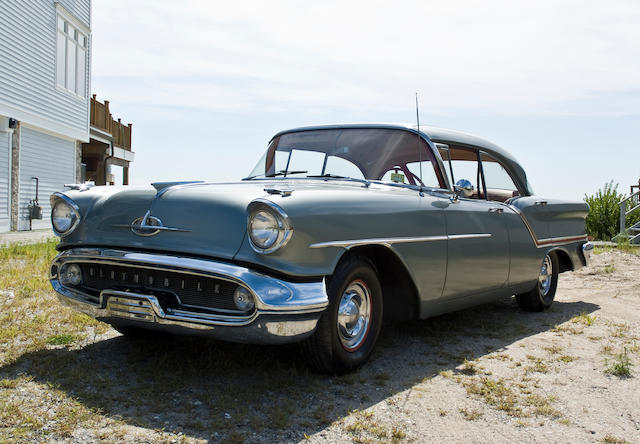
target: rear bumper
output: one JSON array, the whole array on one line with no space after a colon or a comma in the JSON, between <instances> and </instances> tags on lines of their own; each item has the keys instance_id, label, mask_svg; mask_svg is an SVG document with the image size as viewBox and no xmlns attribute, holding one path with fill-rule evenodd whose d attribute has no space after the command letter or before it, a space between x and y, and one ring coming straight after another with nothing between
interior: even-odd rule
<instances>
[{"instance_id":1,"label":"rear bumper","mask_svg":"<svg viewBox=\"0 0 640 444\"><path fill-rule=\"evenodd\" d=\"M136 325L145 328L181 332L203 333L216 338L236 342L273 344L299 341L312 334L320 316L328 304L324 281L310 282L291 282L273 277L242 267L217 261L99 248L77 248L64 251L55 258L51 266L50 282L64 304L104 322L112 324ZM88 294L70 285L63 285L59 276L61 268L67 263L115 265L176 272L215 278L233 282L249 290L254 298L255 308L252 312L239 314L207 312L180 307L163 307L157 297L142 290L103 289L98 296Z\"/></svg>"},{"instance_id":2,"label":"rear bumper","mask_svg":"<svg viewBox=\"0 0 640 444\"><path fill-rule=\"evenodd\" d=\"M585 266L586 266L590 265L591 257L593 250L594 246L592 242L588 241L588 242L583 243L581 248L582 254L584 258L584 262Z\"/></svg>"}]
</instances>

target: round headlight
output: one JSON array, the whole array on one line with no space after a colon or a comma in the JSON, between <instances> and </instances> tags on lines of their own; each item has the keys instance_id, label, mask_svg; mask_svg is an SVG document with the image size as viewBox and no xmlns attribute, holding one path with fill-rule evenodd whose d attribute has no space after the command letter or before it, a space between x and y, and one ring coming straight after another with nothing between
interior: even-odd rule
<instances>
[{"instance_id":1,"label":"round headlight","mask_svg":"<svg viewBox=\"0 0 640 444\"><path fill-rule=\"evenodd\" d=\"M251 244L255 250L261 253L270 253L282 247L289 239L292 233L292 229L287 216L281 208L268 201L254 201L249 205L248 228L248 232Z\"/></svg>"},{"instance_id":2,"label":"round headlight","mask_svg":"<svg viewBox=\"0 0 640 444\"><path fill-rule=\"evenodd\" d=\"M277 241L280 228L276 216L266 210L259 210L252 214L249 221L249 231L251 239L256 246L262 249L267 249L272 247L275 243Z\"/></svg>"},{"instance_id":3,"label":"round headlight","mask_svg":"<svg viewBox=\"0 0 640 444\"><path fill-rule=\"evenodd\" d=\"M77 222L79 217L77 212L71 205L71 204L62 199L58 198L54 202L51 214L52 225L57 234L62 235L73 229Z\"/></svg>"}]
</instances>

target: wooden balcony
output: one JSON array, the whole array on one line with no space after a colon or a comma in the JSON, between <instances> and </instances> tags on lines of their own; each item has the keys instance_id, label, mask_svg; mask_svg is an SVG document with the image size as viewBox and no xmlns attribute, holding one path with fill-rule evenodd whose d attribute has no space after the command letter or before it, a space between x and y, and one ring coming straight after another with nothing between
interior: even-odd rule
<instances>
[{"instance_id":1,"label":"wooden balcony","mask_svg":"<svg viewBox=\"0 0 640 444\"><path fill-rule=\"evenodd\" d=\"M91 99L90 118L90 125L111 135L113 139L113 145L124 149L131 152L131 144L132 124L122 124L120 118L115 120L109 110L109 101L105 100L104 103L99 102L94 94Z\"/></svg>"}]
</instances>

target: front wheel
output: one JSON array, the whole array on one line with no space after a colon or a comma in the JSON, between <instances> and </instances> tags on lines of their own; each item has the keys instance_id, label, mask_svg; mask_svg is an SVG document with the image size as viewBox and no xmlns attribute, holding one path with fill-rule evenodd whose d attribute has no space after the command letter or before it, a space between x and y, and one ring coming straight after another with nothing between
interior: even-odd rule
<instances>
[{"instance_id":1,"label":"front wheel","mask_svg":"<svg viewBox=\"0 0 640 444\"><path fill-rule=\"evenodd\" d=\"M554 251L546 254L541 264L538 279L536 287L529 292L517 295L516 299L519 306L526 311L539 312L549 308L553 303L558 282L558 278L559 266L557 257Z\"/></svg>"},{"instance_id":2,"label":"front wheel","mask_svg":"<svg viewBox=\"0 0 640 444\"><path fill-rule=\"evenodd\" d=\"M362 257L353 257L341 264L329 282L328 287L329 305L321 317L313 335L302 343L302 351L308 363L315 369L322 372L339 374L349 372L363 365L369 358L374 348L382 323L382 290L376 273L370 263Z\"/></svg>"}]
</instances>

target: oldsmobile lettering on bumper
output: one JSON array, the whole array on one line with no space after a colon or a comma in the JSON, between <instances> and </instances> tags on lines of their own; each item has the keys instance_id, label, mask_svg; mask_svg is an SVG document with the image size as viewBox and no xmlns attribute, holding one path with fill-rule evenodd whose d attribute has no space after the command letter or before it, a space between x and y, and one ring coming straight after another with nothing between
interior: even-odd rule
<instances>
[{"instance_id":1,"label":"oldsmobile lettering on bumper","mask_svg":"<svg viewBox=\"0 0 640 444\"><path fill-rule=\"evenodd\" d=\"M255 343L282 343L302 340L313 332L320 316L328 303L324 281L306 282L291 282L273 277L236 265L210 260L100 248L74 248L59 254L51 264L50 281L62 302L97 319L113 324L134 325L173 331L187 330L203 332L215 337L231 341Z\"/></svg>"}]
</instances>

